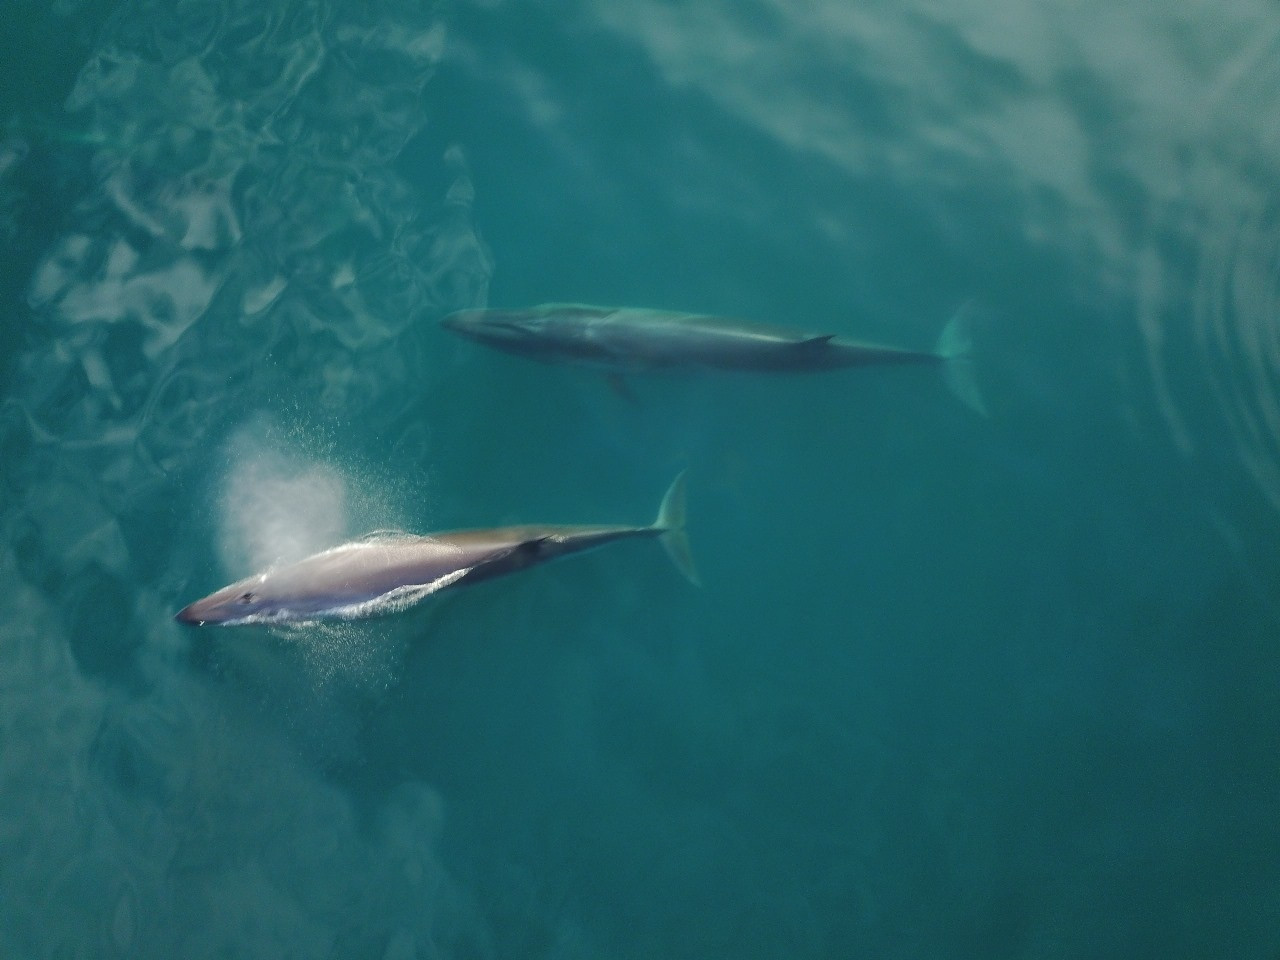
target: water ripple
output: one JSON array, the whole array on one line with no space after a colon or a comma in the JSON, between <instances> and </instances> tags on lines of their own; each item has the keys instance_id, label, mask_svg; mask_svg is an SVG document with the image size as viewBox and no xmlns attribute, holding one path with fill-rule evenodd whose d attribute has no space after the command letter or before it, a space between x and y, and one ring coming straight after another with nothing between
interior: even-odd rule
<instances>
[{"instance_id":1,"label":"water ripple","mask_svg":"<svg viewBox=\"0 0 1280 960\"><path fill-rule=\"evenodd\" d=\"M1275 176L1275 158L1280 155L1280 126L1253 112L1257 105L1274 103L1280 75L1276 66L1280 33L1273 29L1224 69L1204 101L1191 112L1192 122L1205 126L1202 145L1186 162L1183 194L1154 208L1148 244L1138 259L1137 308L1156 404L1179 453L1217 476L1227 500L1232 496L1231 471L1240 472L1275 511L1280 511L1280 187ZM1226 508L1238 513L1239 503Z\"/></svg>"}]
</instances>

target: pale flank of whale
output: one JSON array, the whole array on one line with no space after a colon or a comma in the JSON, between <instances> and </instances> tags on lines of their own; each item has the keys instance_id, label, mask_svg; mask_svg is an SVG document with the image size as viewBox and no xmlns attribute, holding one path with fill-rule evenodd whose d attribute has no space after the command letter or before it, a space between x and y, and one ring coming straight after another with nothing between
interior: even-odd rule
<instances>
[{"instance_id":1,"label":"pale flank of whale","mask_svg":"<svg viewBox=\"0 0 1280 960\"><path fill-rule=\"evenodd\" d=\"M639 308L552 303L525 309L468 309L449 314L439 322L447 330L495 349L546 362L592 365L614 374L707 369L765 372L806 372L886 364L931 364L941 366L948 385L962 401L979 413L986 413L973 375L971 355L972 308L966 303L946 324L931 352L854 341L824 333L810 333L723 317Z\"/></svg>"},{"instance_id":2,"label":"pale flank of whale","mask_svg":"<svg viewBox=\"0 0 1280 960\"><path fill-rule=\"evenodd\" d=\"M402 611L438 591L514 572L563 556L629 538L657 538L685 577L698 583L684 528L685 498L683 473L671 485L663 499L656 522L647 526L572 526L536 525L445 532L430 535L378 532L289 564L273 568L232 584L182 609L174 619L193 625L234 625L359 619Z\"/></svg>"}]
</instances>

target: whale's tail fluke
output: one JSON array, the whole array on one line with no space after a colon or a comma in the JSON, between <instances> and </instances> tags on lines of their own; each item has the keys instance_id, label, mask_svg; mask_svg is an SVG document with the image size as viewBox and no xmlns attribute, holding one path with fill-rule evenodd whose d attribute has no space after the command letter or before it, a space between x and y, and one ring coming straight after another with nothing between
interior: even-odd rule
<instances>
[{"instance_id":1,"label":"whale's tail fluke","mask_svg":"<svg viewBox=\"0 0 1280 960\"><path fill-rule=\"evenodd\" d=\"M944 362L943 374L948 386L955 395L971 409L984 417L989 415L978 387L972 353L972 327L976 310L974 301L970 300L962 305L945 324L935 347L935 353Z\"/></svg>"},{"instance_id":2,"label":"whale's tail fluke","mask_svg":"<svg viewBox=\"0 0 1280 960\"><path fill-rule=\"evenodd\" d=\"M653 529L660 531L660 540L668 555L684 577L695 586L700 586L700 580L694 564L688 539L685 530L685 474L683 470L673 481L662 500Z\"/></svg>"}]
</instances>

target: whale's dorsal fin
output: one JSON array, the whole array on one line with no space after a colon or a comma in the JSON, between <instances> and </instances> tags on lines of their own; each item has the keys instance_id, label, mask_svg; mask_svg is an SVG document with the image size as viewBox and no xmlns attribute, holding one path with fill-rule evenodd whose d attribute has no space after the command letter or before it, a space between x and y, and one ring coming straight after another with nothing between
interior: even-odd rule
<instances>
[{"instance_id":1,"label":"whale's dorsal fin","mask_svg":"<svg viewBox=\"0 0 1280 960\"><path fill-rule=\"evenodd\" d=\"M836 335L834 334L823 334L821 335L810 336L795 342L794 346L799 349L820 349L831 344Z\"/></svg>"}]
</instances>

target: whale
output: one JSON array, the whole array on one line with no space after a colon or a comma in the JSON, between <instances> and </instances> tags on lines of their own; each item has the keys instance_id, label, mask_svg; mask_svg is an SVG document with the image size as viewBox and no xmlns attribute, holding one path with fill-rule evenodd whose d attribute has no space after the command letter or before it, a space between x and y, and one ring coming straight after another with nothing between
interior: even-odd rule
<instances>
[{"instance_id":1,"label":"whale","mask_svg":"<svg viewBox=\"0 0 1280 960\"><path fill-rule=\"evenodd\" d=\"M683 472L671 484L661 502L656 521L647 525L529 525L448 531L424 535L380 530L288 564L274 567L235 582L182 608L174 617L180 624L232 626L364 619L404 611L440 591L511 574L559 558L629 539L658 539L681 573L696 586L699 582L685 531L685 482Z\"/></svg>"},{"instance_id":2,"label":"whale","mask_svg":"<svg viewBox=\"0 0 1280 960\"><path fill-rule=\"evenodd\" d=\"M453 334L503 352L547 363L586 365L615 376L674 371L718 370L763 373L806 373L853 367L896 365L939 366L949 387L967 406L980 413L986 412L972 369L972 304L965 304L947 321L931 351L851 340L832 333L804 331L721 316L644 308L599 306L570 303L549 303L523 309L464 309L441 317L439 326Z\"/></svg>"}]
</instances>

